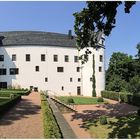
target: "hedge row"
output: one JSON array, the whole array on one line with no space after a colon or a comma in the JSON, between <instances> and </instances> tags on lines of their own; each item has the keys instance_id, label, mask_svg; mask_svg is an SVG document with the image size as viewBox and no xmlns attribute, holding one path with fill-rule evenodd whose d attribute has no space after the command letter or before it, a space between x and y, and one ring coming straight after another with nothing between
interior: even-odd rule
<instances>
[{"instance_id":1,"label":"hedge row","mask_svg":"<svg viewBox=\"0 0 140 140\"><path fill-rule=\"evenodd\" d=\"M45 95L41 95L41 106L43 117L44 134L44 137L47 138L51 139L51 138L55 139L56 138L62 138L62 135L59 128L54 116L53 115L52 111L46 99Z\"/></svg>"},{"instance_id":2,"label":"hedge row","mask_svg":"<svg viewBox=\"0 0 140 140\"><path fill-rule=\"evenodd\" d=\"M21 100L21 96L19 95L14 96L12 99L10 99L8 100L2 104L0 104L0 114L2 114L6 111L10 109L12 107L18 102Z\"/></svg>"},{"instance_id":3,"label":"hedge row","mask_svg":"<svg viewBox=\"0 0 140 140\"><path fill-rule=\"evenodd\" d=\"M5 90L1 89L0 92L0 97L6 97L10 96L10 94L24 95L28 95L32 92L29 90L16 90L4 89Z\"/></svg>"},{"instance_id":4,"label":"hedge row","mask_svg":"<svg viewBox=\"0 0 140 140\"><path fill-rule=\"evenodd\" d=\"M106 98L118 101L119 99L119 93L117 92L112 91L108 91L104 90L106 91L101 91L101 96L104 98Z\"/></svg>"},{"instance_id":5,"label":"hedge row","mask_svg":"<svg viewBox=\"0 0 140 140\"><path fill-rule=\"evenodd\" d=\"M101 94L102 97L105 98L111 99L119 101L119 97L120 98L120 102L122 102L134 105L139 106L140 106L140 95L138 94L125 93L127 92L123 93L125 92L118 92L106 91L102 91Z\"/></svg>"}]
</instances>

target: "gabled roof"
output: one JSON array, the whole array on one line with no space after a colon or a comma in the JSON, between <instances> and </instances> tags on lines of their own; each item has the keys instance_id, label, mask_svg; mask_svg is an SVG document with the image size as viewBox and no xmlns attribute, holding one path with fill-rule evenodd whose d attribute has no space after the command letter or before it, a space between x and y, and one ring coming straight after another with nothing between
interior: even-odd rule
<instances>
[{"instance_id":1,"label":"gabled roof","mask_svg":"<svg viewBox=\"0 0 140 140\"><path fill-rule=\"evenodd\" d=\"M54 46L67 47L71 47L75 48L76 46L76 42L74 37L70 37L66 34L54 33L49 32L33 31L10 31L8 32L0 32L0 46L10 46L27 45L33 45L50 46Z\"/></svg>"}]
</instances>

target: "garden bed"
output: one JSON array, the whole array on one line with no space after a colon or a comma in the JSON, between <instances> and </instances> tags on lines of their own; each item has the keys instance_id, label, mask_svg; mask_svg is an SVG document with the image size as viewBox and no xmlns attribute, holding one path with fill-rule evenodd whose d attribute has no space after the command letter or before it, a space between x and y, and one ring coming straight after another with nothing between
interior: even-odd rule
<instances>
[{"instance_id":1,"label":"garden bed","mask_svg":"<svg viewBox=\"0 0 140 140\"><path fill-rule=\"evenodd\" d=\"M99 103L98 98L92 97L85 97L71 96L59 96L55 98L59 99L62 103L63 101L65 104L69 104L68 101L69 98L71 98L75 101L74 102L73 104L78 105L84 105L88 104L86 105L91 104L102 104L106 102L107 101L100 102Z\"/></svg>"}]
</instances>

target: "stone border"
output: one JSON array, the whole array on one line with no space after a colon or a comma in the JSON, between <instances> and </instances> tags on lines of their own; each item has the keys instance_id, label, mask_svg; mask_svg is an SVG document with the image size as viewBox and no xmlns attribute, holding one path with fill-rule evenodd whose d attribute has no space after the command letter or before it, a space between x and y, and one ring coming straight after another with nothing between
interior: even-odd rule
<instances>
[{"instance_id":1,"label":"stone border","mask_svg":"<svg viewBox=\"0 0 140 140\"><path fill-rule=\"evenodd\" d=\"M56 119L62 133L64 139L76 139L77 138L75 134L72 129L63 116L56 105L55 104L50 98L47 98L47 100L52 110L55 117L55 119Z\"/></svg>"}]
</instances>

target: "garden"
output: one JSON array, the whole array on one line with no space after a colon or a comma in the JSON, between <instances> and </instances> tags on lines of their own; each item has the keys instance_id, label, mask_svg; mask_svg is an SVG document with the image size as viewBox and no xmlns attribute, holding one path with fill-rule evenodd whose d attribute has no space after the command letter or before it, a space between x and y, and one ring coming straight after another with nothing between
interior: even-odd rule
<instances>
[{"instance_id":1,"label":"garden","mask_svg":"<svg viewBox=\"0 0 140 140\"><path fill-rule=\"evenodd\" d=\"M21 100L21 96L25 95L29 95L30 94L30 90L24 89L0 89L0 114L2 114L13 106L18 102Z\"/></svg>"},{"instance_id":2,"label":"garden","mask_svg":"<svg viewBox=\"0 0 140 140\"><path fill-rule=\"evenodd\" d=\"M75 96L60 96L56 97L57 99L66 104L69 104L82 105L97 104L102 104L107 102L105 101L104 101L102 97L97 98L93 97L89 97Z\"/></svg>"}]
</instances>

